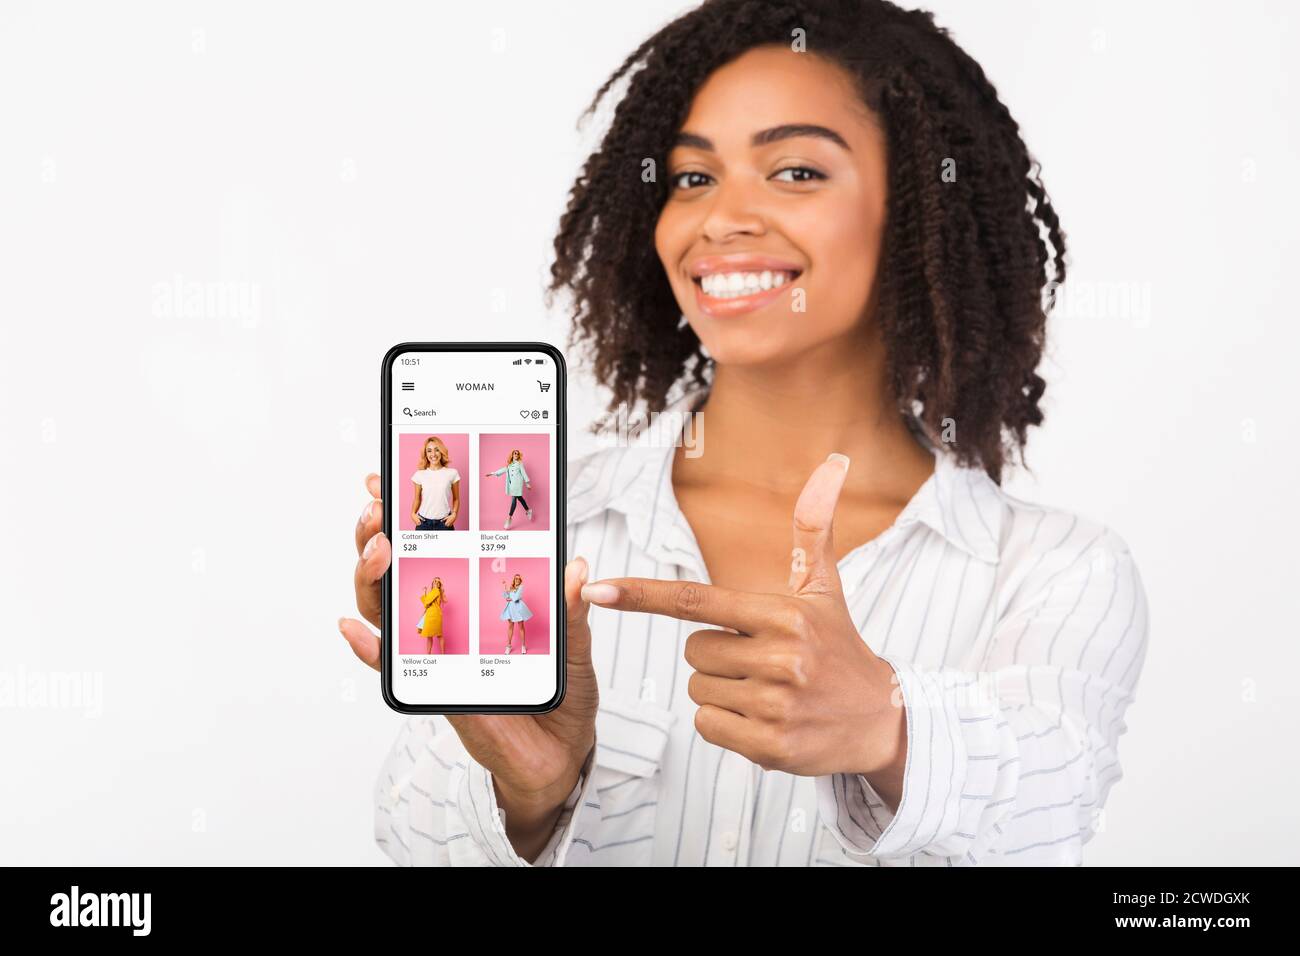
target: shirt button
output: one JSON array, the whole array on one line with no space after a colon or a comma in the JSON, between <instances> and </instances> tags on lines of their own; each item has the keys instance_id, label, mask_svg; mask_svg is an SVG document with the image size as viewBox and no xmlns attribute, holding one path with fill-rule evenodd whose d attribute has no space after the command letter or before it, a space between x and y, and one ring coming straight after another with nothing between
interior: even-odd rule
<instances>
[{"instance_id":1,"label":"shirt button","mask_svg":"<svg viewBox=\"0 0 1300 956\"><path fill-rule=\"evenodd\" d=\"M720 842L723 849L728 852L732 852L737 848L738 842L738 835L733 831L725 831L720 838Z\"/></svg>"},{"instance_id":2,"label":"shirt button","mask_svg":"<svg viewBox=\"0 0 1300 956\"><path fill-rule=\"evenodd\" d=\"M390 789L390 796L393 801L397 801L400 796L401 791L398 785L394 784Z\"/></svg>"}]
</instances>

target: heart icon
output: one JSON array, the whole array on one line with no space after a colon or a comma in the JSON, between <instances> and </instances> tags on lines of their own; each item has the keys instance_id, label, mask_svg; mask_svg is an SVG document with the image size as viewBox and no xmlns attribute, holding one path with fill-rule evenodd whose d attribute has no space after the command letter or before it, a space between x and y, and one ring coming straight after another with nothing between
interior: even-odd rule
<instances>
[{"instance_id":1,"label":"heart icon","mask_svg":"<svg viewBox=\"0 0 1300 956\"><path fill-rule=\"evenodd\" d=\"M526 410L521 410L521 414L520 412L522 418L528 418L529 414L529 411L525 409Z\"/></svg>"}]
</instances>

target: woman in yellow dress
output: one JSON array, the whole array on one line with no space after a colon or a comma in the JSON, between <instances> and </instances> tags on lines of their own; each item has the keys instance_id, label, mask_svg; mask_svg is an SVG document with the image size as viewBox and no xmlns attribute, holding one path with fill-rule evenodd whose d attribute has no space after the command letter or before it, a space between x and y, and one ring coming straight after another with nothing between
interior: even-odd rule
<instances>
[{"instance_id":1,"label":"woman in yellow dress","mask_svg":"<svg viewBox=\"0 0 1300 956\"><path fill-rule=\"evenodd\" d=\"M421 598L425 611L420 623L420 635L428 640L427 654L432 654L433 639L437 638L439 646L439 654L445 653L445 639L442 633L442 608L445 602L441 577L434 577L431 586L422 591Z\"/></svg>"}]
</instances>

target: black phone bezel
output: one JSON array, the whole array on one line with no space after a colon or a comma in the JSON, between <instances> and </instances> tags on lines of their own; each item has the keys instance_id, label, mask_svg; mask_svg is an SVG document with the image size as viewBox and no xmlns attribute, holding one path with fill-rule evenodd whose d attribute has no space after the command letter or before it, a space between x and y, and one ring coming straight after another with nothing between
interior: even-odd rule
<instances>
[{"instance_id":1,"label":"black phone bezel","mask_svg":"<svg viewBox=\"0 0 1300 956\"><path fill-rule=\"evenodd\" d=\"M562 702L566 689L567 617L565 613L563 573L566 561L567 423L567 370L562 353L553 345L543 342L407 342L393 346L384 357L381 369L381 457L380 474L384 534L393 545L390 493L390 469L392 434L392 370L398 356L413 352L501 352L542 351L554 360L556 369L556 409L554 453L556 464L556 507L552 516L555 535L556 586L552 614L557 623L552 655L556 668L556 691L551 700L541 704L414 704L397 700L392 684L394 661L391 644L392 569L386 570L381 583L381 687L384 701L391 709L404 714L541 714L554 710Z\"/></svg>"}]
</instances>

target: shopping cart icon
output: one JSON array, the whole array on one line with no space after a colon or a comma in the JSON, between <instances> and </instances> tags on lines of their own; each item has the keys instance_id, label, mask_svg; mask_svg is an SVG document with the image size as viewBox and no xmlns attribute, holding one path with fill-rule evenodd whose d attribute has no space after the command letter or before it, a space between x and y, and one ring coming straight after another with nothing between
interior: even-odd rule
<instances>
[{"instance_id":1,"label":"shopping cart icon","mask_svg":"<svg viewBox=\"0 0 1300 956\"><path fill-rule=\"evenodd\" d=\"M549 391L550 386L550 382L543 382L538 380L540 391L544 393Z\"/></svg>"}]
</instances>

